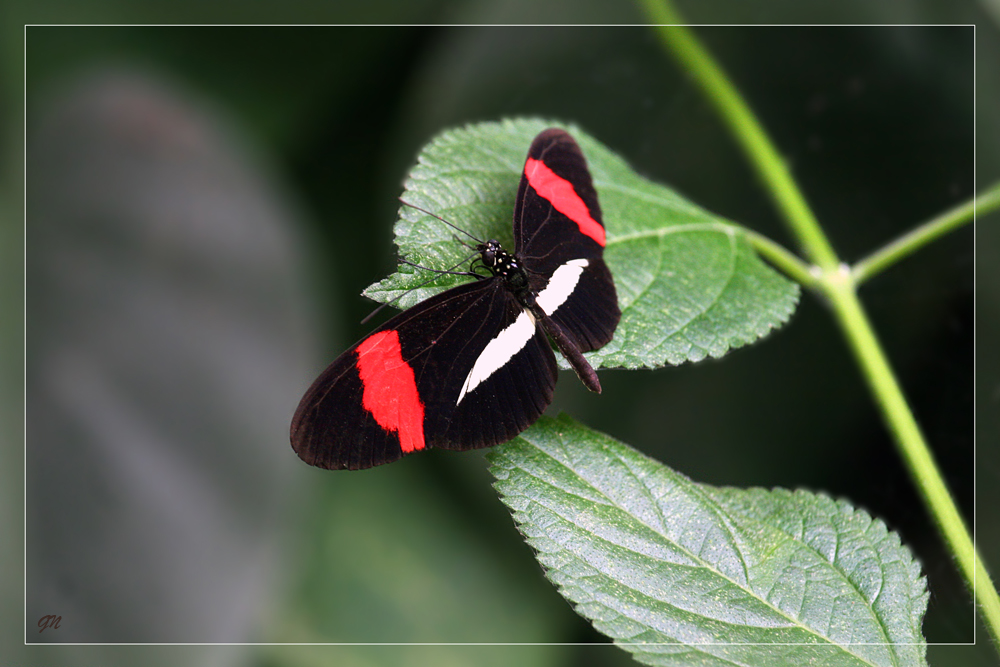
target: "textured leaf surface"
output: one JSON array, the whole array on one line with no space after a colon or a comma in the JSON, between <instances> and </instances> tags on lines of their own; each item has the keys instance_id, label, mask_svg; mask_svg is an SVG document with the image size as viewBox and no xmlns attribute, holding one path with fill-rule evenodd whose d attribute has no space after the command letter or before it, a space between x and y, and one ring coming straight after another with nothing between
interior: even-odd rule
<instances>
[{"instance_id":1,"label":"textured leaf surface","mask_svg":"<svg viewBox=\"0 0 1000 667\"><path fill-rule=\"evenodd\" d=\"M879 521L845 503L803 491L715 488L699 484L622 444L564 417L543 419L517 439L495 448L489 456L498 490L548 575L578 612L644 663L663 665L925 665L926 645L919 629L927 603L926 585L909 550Z\"/></svg>"},{"instance_id":2,"label":"textured leaf surface","mask_svg":"<svg viewBox=\"0 0 1000 667\"><path fill-rule=\"evenodd\" d=\"M520 175L529 143L540 130L554 125L564 127L575 136L587 158L600 199L608 235L606 260L615 278L623 318L612 343L588 355L593 365L630 368L653 367L722 356L730 349L752 342L787 320L798 300L798 288L759 260L742 235L740 228L690 203L671 190L638 176L624 161L576 127L533 119L479 124L443 133L425 146L405 185L404 200L444 217L479 238L496 238L509 249L513 249L511 219ZM457 232L431 217L404 205L394 231L401 258L432 268L466 268L471 251L455 240ZM431 278L432 274L402 264L398 273L366 289L366 296L385 302ZM405 308L444 288L469 280L465 277L441 276L437 281L401 298L399 304Z\"/></svg>"}]
</instances>

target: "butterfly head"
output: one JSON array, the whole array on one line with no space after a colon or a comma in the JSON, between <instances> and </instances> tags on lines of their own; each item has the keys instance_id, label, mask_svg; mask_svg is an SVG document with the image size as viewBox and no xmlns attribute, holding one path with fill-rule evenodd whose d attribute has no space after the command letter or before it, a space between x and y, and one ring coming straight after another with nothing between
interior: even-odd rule
<instances>
[{"instance_id":1,"label":"butterfly head","mask_svg":"<svg viewBox=\"0 0 1000 667\"><path fill-rule=\"evenodd\" d=\"M480 253L483 264L492 270L496 265L498 258L501 253L506 254L500 245L498 241L492 239L484 243L478 244L477 249Z\"/></svg>"},{"instance_id":2,"label":"butterfly head","mask_svg":"<svg viewBox=\"0 0 1000 667\"><path fill-rule=\"evenodd\" d=\"M521 263L516 256L504 250L497 241L492 239L478 246L483 264L493 275L503 278L509 290L527 307L534 304L534 296L530 291L527 273Z\"/></svg>"},{"instance_id":3,"label":"butterfly head","mask_svg":"<svg viewBox=\"0 0 1000 667\"><path fill-rule=\"evenodd\" d=\"M494 274L506 278L515 272L522 270L517 258L503 249L497 240L491 240L479 245L477 249L479 250L483 264Z\"/></svg>"}]
</instances>

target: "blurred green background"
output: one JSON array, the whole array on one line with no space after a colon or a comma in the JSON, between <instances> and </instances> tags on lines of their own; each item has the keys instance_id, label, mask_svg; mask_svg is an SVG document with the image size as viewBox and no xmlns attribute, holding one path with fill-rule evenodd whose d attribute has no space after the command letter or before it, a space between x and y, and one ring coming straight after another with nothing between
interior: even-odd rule
<instances>
[{"instance_id":1,"label":"blurred green background","mask_svg":"<svg viewBox=\"0 0 1000 667\"><path fill-rule=\"evenodd\" d=\"M358 322L373 306L357 294L395 266L391 229L403 178L420 147L443 128L526 114L575 122L649 176L705 207L791 246L780 220L734 143L691 82L643 27L26 27L24 23L642 22L633 4L600 2L377 1L352 10L319 3L126 3L7 3L4 8L3 324L4 588L2 664L398 665L457 664L615 665L630 662L617 648L576 645L602 641L546 581L492 490L482 455L429 452L374 471L338 474L307 468L287 447L287 424L302 392L324 365L369 329ZM779 146L842 259L852 261L1000 179L1000 34L992 2L857 2L681 3L689 21L700 23L975 23L978 27L702 27L696 31L727 69ZM827 311L807 293L790 323L763 341L715 360L652 372L602 372L603 394L597 398L564 372L554 405L706 484L820 489L864 507L897 531L923 562L932 594L924 632L931 643L973 642L973 608L916 495ZM994 346L1000 313L997 215L945 237L867 284L861 294L921 424L995 574L1000 566L999 364ZM553 642L554 646L127 647L117 646L20 646L23 639L43 643L448 642ZM931 646L931 664L997 664L980 626L977 647ZM38 633L34 622L45 613L63 615L62 628ZM27 168L26 251L21 239L22 166ZM27 339L26 383L22 384L22 337ZM27 414L27 467L20 453Z\"/></svg>"}]
</instances>

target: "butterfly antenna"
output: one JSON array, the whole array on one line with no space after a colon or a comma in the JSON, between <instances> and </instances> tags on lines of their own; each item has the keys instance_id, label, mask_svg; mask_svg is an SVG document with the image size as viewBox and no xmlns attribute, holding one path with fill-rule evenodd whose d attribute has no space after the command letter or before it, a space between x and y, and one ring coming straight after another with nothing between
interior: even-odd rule
<instances>
[{"instance_id":1,"label":"butterfly antenna","mask_svg":"<svg viewBox=\"0 0 1000 667\"><path fill-rule=\"evenodd\" d=\"M471 250L478 254L479 250L476 247L469 244L465 241L457 236L454 232L452 235L452 239L456 242L470 250Z\"/></svg>"},{"instance_id":2,"label":"butterfly antenna","mask_svg":"<svg viewBox=\"0 0 1000 667\"><path fill-rule=\"evenodd\" d=\"M469 271L439 270L417 264L401 258L399 261L404 264L420 269L430 271L439 274L444 274L466 276L475 275L473 272ZM469 255L464 261L459 264L474 259L473 255Z\"/></svg>"},{"instance_id":3,"label":"butterfly antenna","mask_svg":"<svg viewBox=\"0 0 1000 667\"><path fill-rule=\"evenodd\" d=\"M393 304L406 295L437 280L437 275L416 286L405 291L387 302L382 303L364 318L360 324L365 324L385 307ZM465 275L476 276L478 279L483 277L471 272L458 272L454 271L455 268L473 259L474 255L470 255L452 266L447 270L442 270L432 269L415 264L404 259L399 260L414 267L432 271L438 274Z\"/></svg>"},{"instance_id":4,"label":"butterfly antenna","mask_svg":"<svg viewBox=\"0 0 1000 667\"><path fill-rule=\"evenodd\" d=\"M476 237L470 233L462 229L440 216L408 202L400 197L399 200L402 204L431 216L443 222L449 226L467 236L480 244L484 243L484 241Z\"/></svg>"}]
</instances>

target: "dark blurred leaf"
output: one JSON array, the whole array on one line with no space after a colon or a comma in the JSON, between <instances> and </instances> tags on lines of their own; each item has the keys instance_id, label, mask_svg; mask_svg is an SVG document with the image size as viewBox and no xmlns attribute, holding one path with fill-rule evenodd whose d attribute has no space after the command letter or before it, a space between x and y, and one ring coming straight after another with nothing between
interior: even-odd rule
<instances>
[{"instance_id":1,"label":"dark blurred leaf","mask_svg":"<svg viewBox=\"0 0 1000 667\"><path fill-rule=\"evenodd\" d=\"M643 179L605 147L574 126L565 126L577 139L586 155L600 199L609 238L605 257L614 275L623 317L611 344L588 355L595 366L633 368L662 366L724 355L729 349L751 343L787 320L798 300L799 289L759 260L742 236L739 228L691 204L669 189ZM406 183L403 199L443 217L480 238L496 238L512 249L511 213L527 149L537 132L559 123L525 119L483 124L445 132L425 146ZM470 252L454 239L453 230L431 217L404 205L395 229L400 256L431 268L450 268ZM429 279L429 273L403 265L398 272L365 290L366 296L385 302ZM468 279L444 275L431 286L416 289L398 300L406 308L435 292Z\"/></svg>"},{"instance_id":2,"label":"dark blurred leaf","mask_svg":"<svg viewBox=\"0 0 1000 667\"><path fill-rule=\"evenodd\" d=\"M564 417L542 420L513 442L498 447L489 455L497 488L549 577L582 615L643 662L660 665L924 665L926 647L919 628L929 598L919 565L883 523L843 502L802 491L718 488L701 485L620 443Z\"/></svg>"},{"instance_id":3,"label":"dark blurred leaf","mask_svg":"<svg viewBox=\"0 0 1000 667\"><path fill-rule=\"evenodd\" d=\"M26 619L29 629L45 614L62 615L61 629L33 636L39 642L242 642L252 638L270 592L285 534L284 514L299 469L288 445L287 426L300 388L306 384L312 342L300 268L302 252L291 207L224 120L213 116L185 95L139 74L105 73L79 78L53 96L28 138L27 241L27 550Z\"/></svg>"},{"instance_id":4,"label":"dark blurred leaf","mask_svg":"<svg viewBox=\"0 0 1000 667\"><path fill-rule=\"evenodd\" d=\"M305 536L305 547L296 572L296 590L286 613L278 614L266 639L281 642L555 642L575 620L562 602L544 582L512 530L502 532L494 541L455 507L456 495L443 488L418 460L410 459L374 470L348 473L313 472L314 477L322 477L321 493L308 504L322 509ZM544 665L552 650L524 650L517 664ZM480 660L476 664L503 665L502 660ZM478 481L487 484L489 478L481 468ZM346 650L340 653L358 656L364 651ZM283 661L286 665L307 663Z\"/></svg>"},{"instance_id":5,"label":"dark blurred leaf","mask_svg":"<svg viewBox=\"0 0 1000 667\"><path fill-rule=\"evenodd\" d=\"M227 131L178 94L142 76L104 74L77 81L31 137L29 169L38 176L29 189L29 259L28 623L49 612L64 616L61 629L38 636L38 641L249 641L262 636L275 641L553 641L574 618L536 575L526 552L514 565L455 510L454 497L416 464L346 476L310 469L295 458L286 433L295 404L308 382L311 341L307 335L303 286L296 284L304 254L293 238L290 215L273 186L252 169L250 156L224 137ZM306 531L293 559L283 560L292 515ZM520 650L521 664L546 664L553 648ZM276 603L270 581L276 576L297 592ZM371 663L365 649L351 649L352 659ZM290 653L284 664L296 664L308 651ZM295 502L290 508L292 475L297 475ZM483 492L491 496L480 461Z\"/></svg>"}]
</instances>

